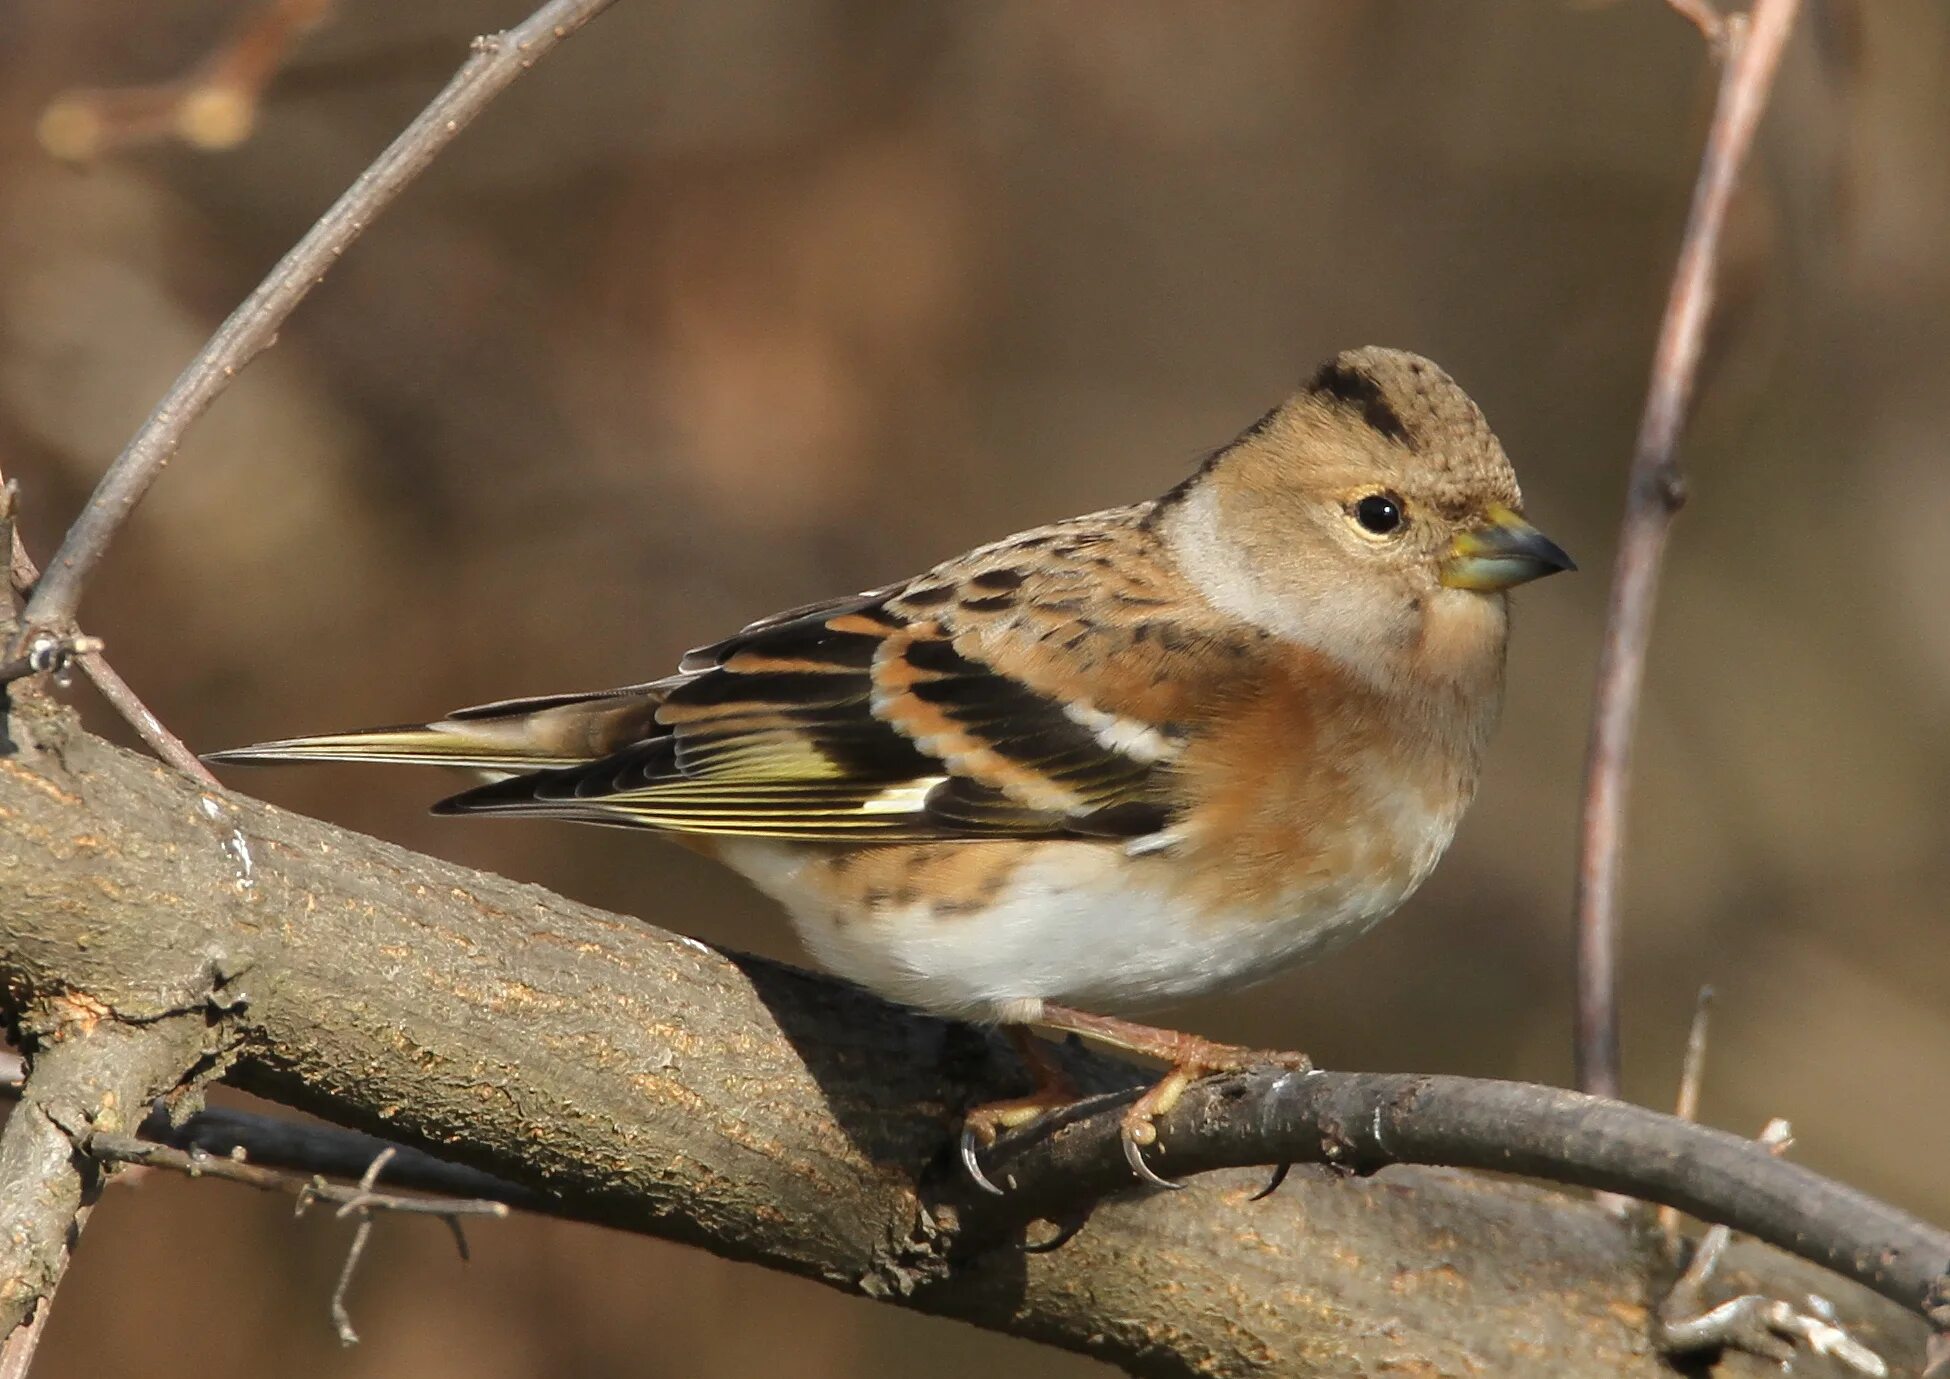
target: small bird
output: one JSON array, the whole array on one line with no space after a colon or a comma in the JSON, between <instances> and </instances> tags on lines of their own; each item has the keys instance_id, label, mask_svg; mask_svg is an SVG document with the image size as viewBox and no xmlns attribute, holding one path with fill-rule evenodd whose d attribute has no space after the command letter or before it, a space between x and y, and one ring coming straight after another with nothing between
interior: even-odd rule
<instances>
[{"instance_id":1,"label":"small bird","mask_svg":"<svg viewBox=\"0 0 1950 1379\"><path fill-rule=\"evenodd\" d=\"M1510 588L1575 564L1525 519L1513 469L1474 401L1438 366L1414 354L1372 347L1342 353L1163 496L1021 532L884 587L775 614L683 657L675 674L626 688L511 700L460 710L432 723L279 741L213 754L215 762L350 760L440 764L490 773L490 782L436 804L436 813L535 816L657 830L733 868L785 907L810 953L825 967L895 1001L945 1017L1010 1028L1038 1085L1029 1095L969 1112L962 1156L983 1185L975 1146L1076 1096L1026 1029L1074 1033L1164 1062L1170 1071L1127 1109L1125 1153L1142 1177L1155 1123L1196 1077L1281 1060L1121 1017L1250 981L1335 950L1399 907L1437 865L1471 799L1502 696Z\"/></svg>"}]
</instances>

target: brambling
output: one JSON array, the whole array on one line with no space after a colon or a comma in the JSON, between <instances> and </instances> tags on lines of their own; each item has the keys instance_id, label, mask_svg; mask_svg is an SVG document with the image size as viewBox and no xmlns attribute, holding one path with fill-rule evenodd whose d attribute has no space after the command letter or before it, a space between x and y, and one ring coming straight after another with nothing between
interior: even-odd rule
<instances>
[{"instance_id":1,"label":"brambling","mask_svg":"<svg viewBox=\"0 0 1950 1379\"><path fill-rule=\"evenodd\" d=\"M734 868L783 905L818 962L890 999L945 1017L1011 1027L1039 1084L1031 1095L969 1113L963 1155L981 1182L973 1144L1075 1096L1024 1029L1072 1032L1166 1062L1171 1070L1125 1114L1125 1150L1141 1175L1153 1124L1195 1077L1259 1062L1263 1056L1115 1016L1245 984L1337 949L1401 905L1436 866L1473 794L1502 695L1510 588L1575 564L1525 519L1513 469L1473 400L1437 366L1413 354L1370 347L1341 354L1162 497L1036 528L975 549L908 581L779 613L685 656L672 676L618 689L501 701L417 725L280 741L214 754L213 761L354 760L441 764L492 773L491 782L438 803L436 813L538 816L658 830Z\"/></svg>"}]
</instances>

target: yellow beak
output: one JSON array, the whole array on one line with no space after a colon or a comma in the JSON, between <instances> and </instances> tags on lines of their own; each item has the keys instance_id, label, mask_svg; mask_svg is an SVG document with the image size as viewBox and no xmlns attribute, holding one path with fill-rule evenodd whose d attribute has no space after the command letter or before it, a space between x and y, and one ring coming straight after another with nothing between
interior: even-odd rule
<instances>
[{"instance_id":1,"label":"yellow beak","mask_svg":"<svg viewBox=\"0 0 1950 1379\"><path fill-rule=\"evenodd\" d=\"M1489 524L1457 534L1440 566L1440 582L1447 587L1489 592L1503 590L1561 571L1574 571L1577 567L1570 555L1509 508L1491 508Z\"/></svg>"}]
</instances>

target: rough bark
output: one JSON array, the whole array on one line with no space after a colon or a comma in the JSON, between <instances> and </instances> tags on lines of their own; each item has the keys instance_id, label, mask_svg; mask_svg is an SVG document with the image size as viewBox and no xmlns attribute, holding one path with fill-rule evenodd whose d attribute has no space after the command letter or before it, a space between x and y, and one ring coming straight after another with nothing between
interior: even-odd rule
<instances>
[{"instance_id":1,"label":"rough bark","mask_svg":"<svg viewBox=\"0 0 1950 1379\"><path fill-rule=\"evenodd\" d=\"M1244 1202L1261 1175L1213 1174L1202 1192L1124 1194L1101 1203L1077 1237L1051 1254L987 1245L981 1204L952 1185L947 1150L959 1107L1017 1084L1015 1063L972 1032L911 1015L829 980L733 955L503 879L467 871L237 797L212 798L150 763L79 733L62 714L16 716L17 755L0 757L0 986L10 1012L79 991L128 1020L181 1006L183 993L214 982L226 996L233 1082L283 1102L551 1194L565 1215L682 1240L876 1297L1096 1355L1149 1375L1350 1373L1651 1376L1670 1372L1648 1345L1647 1310L1664 1282L1656 1252L1627 1226L1566 1193L1450 1171L1392 1168L1366 1179L1304 1169L1270 1201ZM1748 1274L1787 1296L1825 1292L1868 1343L1900 1362L1921 1352L1922 1325L1886 1301L1757 1246L1740 1254L1729 1288ZM1081 1058L1100 1083L1120 1079L1116 1064Z\"/></svg>"},{"instance_id":2,"label":"rough bark","mask_svg":"<svg viewBox=\"0 0 1950 1379\"><path fill-rule=\"evenodd\" d=\"M0 1338L7 1349L23 1344L31 1353L38 1309L45 1309L69 1262L70 1253L102 1186L102 1170L84 1151L89 1136L100 1131L127 1131L143 1119L152 1099L174 1091L219 1055L222 1040L205 1017L208 990L185 990L185 999L141 1021L122 1020L110 1009L80 994L50 993L46 1001L17 1008L16 1026L29 1028L37 1048L33 1072L0 1137L0 1281Z\"/></svg>"}]
</instances>

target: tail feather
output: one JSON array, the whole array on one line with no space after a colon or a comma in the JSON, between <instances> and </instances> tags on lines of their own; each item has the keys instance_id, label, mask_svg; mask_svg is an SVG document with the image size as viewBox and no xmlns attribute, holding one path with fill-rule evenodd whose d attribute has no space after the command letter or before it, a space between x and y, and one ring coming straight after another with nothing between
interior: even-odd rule
<instances>
[{"instance_id":1,"label":"tail feather","mask_svg":"<svg viewBox=\"0 0 1950 1379\"><path fill-rule=\"evenodd\" d=\"M451 731L445 723L404 725L351 732L284 739L204 754L205 761L220 764L255 764L326 761L437 765L474 769L532 769L575 764L583 758L534 750L520 743L484 740L483 735Z\"/></svg>"},{"instance_id":2,"label":"tail feather","mask_svg":"<svg viewBox=\"0 0 1950 1379\"><path fill-rule=\"evenodd\" d=\"M204 760L224 764L336 761L434 765L500 772L524 772L581 764L610 754L631 743L663 733L655 717L664 686L659 684L581 695L507 701L458 711L449 717L428 724L408 724L279 740L205 754Z\"/></svg>"}]
</instances>

